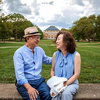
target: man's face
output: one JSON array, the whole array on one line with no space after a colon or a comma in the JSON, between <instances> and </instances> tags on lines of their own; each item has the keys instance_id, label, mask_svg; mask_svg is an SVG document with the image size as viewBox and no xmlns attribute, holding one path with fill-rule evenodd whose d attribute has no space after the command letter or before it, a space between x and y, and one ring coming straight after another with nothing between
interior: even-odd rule
<instances>
[{"instance_id":1,"label":"man's face","mask_svg":"<svg viewBox=\"0 0 100 100\"><path fill-rule=\"evenodd\" d=\"M40 36L39 35L35 35L30 37L29 38L27 42L32 45L37 46L40 40Z\"/></svg>"}]
</instances>

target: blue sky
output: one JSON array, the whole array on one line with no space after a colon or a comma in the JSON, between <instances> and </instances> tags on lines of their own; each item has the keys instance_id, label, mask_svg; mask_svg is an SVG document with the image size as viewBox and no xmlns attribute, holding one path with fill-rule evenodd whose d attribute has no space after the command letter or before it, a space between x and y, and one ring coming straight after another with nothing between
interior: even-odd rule
<instances>
[{"instance_id":1,"label":"blue sky","mask_svg":"<svg viewBox=\"0 0 100 100\"><path fill-rule=\"evenodd\" d=\"M93 14L98 15L100 14L100 0L3 0L4 3L2 7L3 9L3 11L1 11L7 15L8 14L15 13L19 13L23 15L34 24L35 24L41 28L43 30L44 30L51 25L53 25L60 29L63 28L70 28L75 21L84 16L88 16Z\"/></svg>"}]
</instances>

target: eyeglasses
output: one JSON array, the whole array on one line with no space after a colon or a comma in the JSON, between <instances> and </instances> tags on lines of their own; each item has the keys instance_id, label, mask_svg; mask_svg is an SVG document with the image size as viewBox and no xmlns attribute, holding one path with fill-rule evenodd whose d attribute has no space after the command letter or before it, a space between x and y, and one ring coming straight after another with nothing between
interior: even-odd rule
<instances>
[{"instance_id":1,"label":"eyeglasses","mask_svg":"<svg viewBox=\"0 0 100 100\"><path fill-rule=\"evenodd\" d=\"M34 36L35 39L40 39L40 36Z\"/></svg>"},{"instance_id":2,"label":"eyeglasses","mask_svg":"<svg viewBox=\"0 0 100 100\"><path fill-rule=\"evenodd\" d=\"M33 36L30 38L38 40L40 39L40 36Z\"/></svg>"}]
</instances>

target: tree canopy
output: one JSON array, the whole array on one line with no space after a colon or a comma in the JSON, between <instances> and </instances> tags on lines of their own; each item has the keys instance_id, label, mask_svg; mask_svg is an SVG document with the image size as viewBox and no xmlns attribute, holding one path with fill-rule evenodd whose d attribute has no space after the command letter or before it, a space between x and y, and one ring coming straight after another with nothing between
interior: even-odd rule
<instances>
[{"instance_id":1,"label":"tree canopy","mask_svg":"<svg viewBox=\"0 0 100 100\"><path fill-rule=\"evenodd\" d=\"M100 40L100 14L99 16L91 15L87 17L83 17L78 20L77 21L73 23L73 27L71 29L72 33L73 32L76 39L77 41L78 39L78 41L82 39L85 40L87 39L88 41L93 40L93 41L96 40Z\"/></svg>"},{"instance_id":2,"label":"tree canopy","mask_svg":"<svg viewBox=\"0 0 100 100\"><path fill-rule=\"evenodd\" d=\"M4 15L0 16L0 40L1 38L4 42L5 39L9 39L10 40L12 38L16 39L15 40L15 41L19 40L18 41L20 40L21 42L24 34L24 29L28 27L34 26L35 25L31 23L33 22L31 22L24 17L23 15L14 13L15 14L10 14L6 16L2 16ZM38 28L39 32L43 35L43 34L39 27Z\"/></svg>"}]
</instances>

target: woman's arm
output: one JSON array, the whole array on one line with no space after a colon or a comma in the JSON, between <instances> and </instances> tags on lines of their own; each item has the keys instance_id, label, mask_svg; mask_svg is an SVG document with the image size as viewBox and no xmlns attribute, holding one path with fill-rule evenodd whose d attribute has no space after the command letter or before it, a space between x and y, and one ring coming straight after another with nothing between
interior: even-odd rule
<instances>
[{"instance_id":1,"label":"woman's arm","mask_svg":"<svg viewBox=\"0 0 100 100\"><path fill-rule=\"evenodd\" d=\"M52 59L52 66L50 74L51 74L51 77L55 75L54 72L55 64L56 54L54 52Z\"/></svg>"},{"instance_id":2,"label":"woman's arm","mask_svg":"<svg viewBox=\"0 0 100 100\"><path fill-rule=\"evenodd\" d=\"M69 85L75 81L77 78L78 80L79 74L80 76L81 63L81 58L79 53L76 53L74 61L74 74L68 81L63 84L65 85Z\"/></svg>"}]
</instances>

